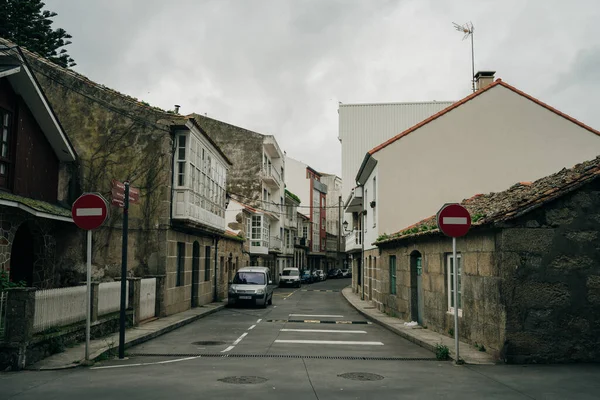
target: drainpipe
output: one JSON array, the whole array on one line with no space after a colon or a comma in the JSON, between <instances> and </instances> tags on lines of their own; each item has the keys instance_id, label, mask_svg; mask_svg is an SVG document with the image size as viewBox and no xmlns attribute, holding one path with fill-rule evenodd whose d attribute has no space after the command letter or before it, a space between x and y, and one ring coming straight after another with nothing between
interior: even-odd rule
<instances>
[{"instance_id":1,"label":"drainpipe","mask_svg":"<svg viewBox=\"0 0 600 400\"><path fill-rule=\"evenodd\" d=\"M362 276L361 281L361 300L365 300L364 299L365 273L366 263L365 264L364 249L364 244L365 240L364 233L365 213L364 206L364 196L363 198L363 209L361 213L362 217L361 218L361 267L362 265L361 272Z\"/></svg>"},{"instance_id":2,"label":"drainpipe","mask_svg":"<svg viewBox=\"0 0 600 400\"><path fill-rule=\"evenodd\" d=\"M215 235L214 239L215 249L215 257L214 268L215 274L214 285L213 302L217 302L218 300L218 257L218 245L219 237Z\"/></svg>"}]
</instances>

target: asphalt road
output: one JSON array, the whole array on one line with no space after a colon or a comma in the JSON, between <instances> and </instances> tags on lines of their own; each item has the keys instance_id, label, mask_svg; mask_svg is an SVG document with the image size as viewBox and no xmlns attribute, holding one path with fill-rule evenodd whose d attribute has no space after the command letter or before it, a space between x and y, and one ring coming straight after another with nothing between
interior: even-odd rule
<instances>
[{"instance_id":1,"label":"asphalt road","mask_svg":"<svg viewBox=\"0 0 600 400\"><path fill-rule=\"evenodd\" d=\"M175 331L129 350L128 360L108 360L92 367L61 371L0 373L0 399L153 399L288 399L421 399L532 399L598 399L600 366L593 365L549 366L456 366L449 362L425 361L434 357L431 353L376 325L370 324L345 302L339 290L350 283L350 279L338 279L304 286L300 289L277 289L272 306L266 309L228 308Z\"/></svg>"}]
</instances>

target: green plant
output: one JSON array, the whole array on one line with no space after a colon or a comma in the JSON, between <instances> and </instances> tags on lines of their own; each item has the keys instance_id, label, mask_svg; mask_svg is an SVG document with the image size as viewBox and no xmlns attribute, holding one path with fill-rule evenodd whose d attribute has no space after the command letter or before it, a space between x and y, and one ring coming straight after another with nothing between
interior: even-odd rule
<instances>
[{"instance_id":1,"label":"green plant","mask_svg":"<svg viewBox=\"0 0 600 400\"><path fill-rule=\"evenodd\" d=\"M448 330L448 334L452 337L454 337L454 330L455 329L451 328Z\"/></svg>"},{"instance_id":2,"label":"green plant","mask_svg":"<svg viewBox=\"0 0 600 400\"><path fill-rule=\"evenodd\" d=\"M20 287L24 287L26 286L26 282L25 281L13 282L10 280L10 276L8 271L0 271L0 290L4 290L10 288Z\"/></svg>"},{"instance_id":3,"label":"green plant","mask_svg":"<svg viewBox=\"0 0 600 400\"><path fill-rule=\"evenodd\" d=\"M481 214L477 213L478 214L473 215L471 219L473 223L474 223L485 217L485 214Z\"/></svg>"},{"instance_id":4,"label":"green plant","mask_svg":"<svg viewBox=\"0 0 600 400\"><path fill-rule=\"evenodd\" d=\"M48 344L48 351L51 355L54 354L61 353L65 351L65 347L64 340L62 336L56 336L49 339Z\"/></svg>"},{"instance_id":5,"label":"green plant","mask_svg":"<svg viewBox=\"0 0 600 400\"><path fill-rule=\"evenodd\" d=\"M481 352L485 352L486 350L485 346L482 344L478 345L476 344L477 349Z\"/></svg>"},{"instance_id":6,"label":"green plant","mask_svg":"<svg viewBox=\"0 0 600 400\"><path fill-rule=\"evenodd\" d=\"M386 233L384 233L378 237L376 241L381 241L389 239L391 237Z\"/></svg>"},{"instance_id":7,"label":"green plant","mask_svg":"<svg viewBox=\"0 0 600 400\"><path fill-rule=\"evenodd\" d=\"M435 349L435 354L437 359L440 360L447 360L450 358L450 354L449 349L448 347L440 343L441 344L436 344Z\"/></svg>"}]
</instances>

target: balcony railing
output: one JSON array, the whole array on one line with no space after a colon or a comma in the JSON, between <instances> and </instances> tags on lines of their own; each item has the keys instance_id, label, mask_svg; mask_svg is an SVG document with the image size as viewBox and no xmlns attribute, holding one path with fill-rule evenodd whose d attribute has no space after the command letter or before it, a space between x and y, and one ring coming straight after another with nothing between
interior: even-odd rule
<instances>
[{"instance_id":1,"label":"balcony railing","mask_svg":"<svg viewBox=\"0 0 600 400\"><path fill-rule=\"evenodd\" d=\"M273 202L264 202L265 207L267 211L271 213L272 215L278 219L280 219L282 210L280 205Z\"/></svg>"},{"instance_id":2,"label":"balcony railing","mask_svg":"<svg viewBox=\"0 0 600 400\"><path fill-rule=\"evenodd\" d=\"M269 250L272 251L282 251L282 239L276 236L273 236L269 238Z\"/></svg>"},{"instance_id":3,"label":"balcony railing","mask_svg":"<svg viewBox=\"0 0 600 400\"><path fill-rule=\"evenodd\" d=\"M347 236L346 237L346 249L345 247L346 252L350 252L354 250L361 250L362 248L362 232L359 230L354 230Z\"/></svg>"},{"instance_id":4,"label":"balcony railing","mask_svg":"<svg viewBox=\"0 0 600 400\"><path fill-rule=\"evenodd\" d=\"M270 165L263 165L261 172L261 177L269 186L277 188L281 186L282 179L280 174L274 166Z\"/></svg>"},{"instance_id":5,"label":"balcony railing","mask_svg":"<svg viewBox=\"0 0 600 400\"><path fill-rule=\"evenodd\" d=\"M294 245L301 246L307 246L307 241L305 237L295 237L294 240Z\"/></svg>"}]
</instances>

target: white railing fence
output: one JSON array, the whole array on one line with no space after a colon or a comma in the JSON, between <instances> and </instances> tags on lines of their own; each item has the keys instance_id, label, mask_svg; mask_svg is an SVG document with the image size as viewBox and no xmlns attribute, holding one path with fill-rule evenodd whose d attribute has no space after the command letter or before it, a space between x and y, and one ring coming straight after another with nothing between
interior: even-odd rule
<instances>
[{"instance_id":1,"label":"white railing fence","mask_svg":"<svg viewBox=\"0 0 600 400\"><path fill-rule=\"evenodd\" d=\"M117 281L118 282L112 282L100 283L98 286L98 316L104 315L110 313L120 311L120 304L121 282ZM126 292L126 308L129 304L129 282L126 282L127 287Z\"/></svg>"},{"instance_id":2,"label":"white railing fence","mask_svg":"<svg viewBox=\"0 0 600 400\"><path fill-rule=\"evenodd\" d=\"M140 320L142 321L150 318L155 317L156 301L156 278L141 279L140 292Z\"/></svg>"},{"instance_id":3,"label":"white railing fence","mask_svg":"<svg viewBox=\"0 0 600 400\"><path fill-rule=\"evenodd\" d=\"M69 325L86 319L86 294L87 290L86 286L77 286L77 287L43 290L39 290L35 292L34 333L40 332L52 327Z\"/></svg>"}]
</instances>

